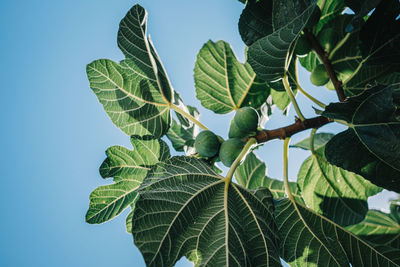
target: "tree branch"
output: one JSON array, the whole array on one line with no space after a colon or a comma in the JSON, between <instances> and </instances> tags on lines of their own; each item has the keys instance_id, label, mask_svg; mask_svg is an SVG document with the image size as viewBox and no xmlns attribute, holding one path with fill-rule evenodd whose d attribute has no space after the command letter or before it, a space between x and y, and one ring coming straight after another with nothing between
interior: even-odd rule
<instances>
[{"instance_id":1,"label":"tree branch","mask_svg":"<svg viewBox=\"0 0 400 267\"><path fill-rule=\"evenodd\" d=\"M316 52L318 56L324 65L326 69L327 73L333 84L338 97L341 103L342 102L346 99L344 92L342 83L338 78L329 59L329 55L326 53L313 33L306 29L304 29L304 33L306 36L311 45L312 49Z\"/></svg>"},{"instance_id":2,"label":"tree branch","mask_svg":"<svg viewBox=\"0 0 400 267\"><path fill-rule=\"evenodd\" d=\"M258 131L255 137L258 143L263 143L275 139L284 139L302 131L313 128L318 128L333 121L333 120L322 116L318 116L313 118L307 119L303 121L297 118L295 123L287 126L271 130L266 130Z\"/></svg>"}]
</instances>

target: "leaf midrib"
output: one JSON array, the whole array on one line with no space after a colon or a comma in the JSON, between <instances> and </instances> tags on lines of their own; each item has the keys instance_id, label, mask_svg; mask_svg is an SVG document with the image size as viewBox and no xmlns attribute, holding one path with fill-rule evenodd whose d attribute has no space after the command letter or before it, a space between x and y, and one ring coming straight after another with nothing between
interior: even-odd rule
<instances>
[{"instance_id":1,"label":"leaf midrib","mask_svg":"<svg viewBox=\"0 0 400 267\"><path fill-rule=\"evenodd\" d=\"M167 104L160 103L148 101L138 97L135 95L134 95L128 91L127 91L118 85L111 79L107 76L101 72L89 65L88 67L92 70L99 74L111 83L117 88L127 95L128 96L137 100L138 101L149 104L157 106L170 106ZM122 78L124 82L124 78L122 76Z\"/></svg>"},{"instance_id":2,"label":"leaf midrib","mask_svg":"<svg viewBox=\"0 0 400 267\"><path fill-rule=\"evenodd\" d=\"M183 209L187 207L188 203L191 201L201 193L212 187L224 182L224 178L208 185L197 191L186 201L178 211L172 220L164 235L160 241L156 252L155 252L153 257L149 263L149 265L151 265L160 251L161 248L172 226L180 215ZM193 175L193 173L183 173L185 174L173 175L164 179L161 180L164 180L173 177L183 176L188 175L188 174ZM156 184L157 182L156 183L152 183L152 185Z\"/></svg>"}]
</instances>

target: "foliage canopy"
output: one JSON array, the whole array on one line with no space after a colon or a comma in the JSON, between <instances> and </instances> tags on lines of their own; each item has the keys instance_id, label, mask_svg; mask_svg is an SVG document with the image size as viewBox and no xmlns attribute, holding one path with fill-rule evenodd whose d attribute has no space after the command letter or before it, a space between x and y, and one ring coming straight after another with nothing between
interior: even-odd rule
<instances>
[{"instance_id":1,"label":"foliage canopy","mask_svg":"<svg viewBox=\"0 0 400 267\"><path fill-rule=\"evenodd\" d=\"M257 112L260 119L256 130L257 115L248 132L239 127L234 132L240 146L223 150L224 158L229 157L229 171L223 176L219 167L220 155L206 151L196 152L195 141L200 130L210 130L199 121L199 111L194 107L185 105L178 92L173 88L160 58L147 32L147 11L139 5L133 6L121 21L118 33L118 46L126 57L120 62L104 59L96 60L86 66L90 86L114 124L130 137L133 150L115 145L106 150L107 157L99 168L102 178L112 178L114 183L98 187L91 194L86 221L95 225L112 219L127 208L131 209L126 221L127 232L131 233L148 266L172 266L184 255L197 266L281 266L281 259L293 266L400 266L400 200L392 200L389 213L368 209L367 199L385 189L400 193L400 2L396 0L357 1L353 0L249 0L244 2L244 9L238 21L239 32L246 46L246 63L239 62L228 43L221 41L207 41L198 53L194 70L196 96L202 106L218 114L247 110ZM283 180L267 177L265 164L256 154L255 148L277 138L283 140ZM297 73L299 65L314 73L313 79L337 93L338 102L326 105L301 88ZM292 105L297 113L295 123L276 129L261 128L275 106L286 113ZM309 150L310 155L301 165L296 182L288 182L288 148ZM305 118L296 100L299 91L318 106L315 118ZM339 133L317 133L317 129L329 123L344 124L348 129ZM289 147L291 135L311 129L310 137ZM217 144L228 141L210 134L197 142ZM186 154L171 157L167 139L174 150ZM249 117L231 123L231 127L248 123Z\"/></svg>"}]
</instances>

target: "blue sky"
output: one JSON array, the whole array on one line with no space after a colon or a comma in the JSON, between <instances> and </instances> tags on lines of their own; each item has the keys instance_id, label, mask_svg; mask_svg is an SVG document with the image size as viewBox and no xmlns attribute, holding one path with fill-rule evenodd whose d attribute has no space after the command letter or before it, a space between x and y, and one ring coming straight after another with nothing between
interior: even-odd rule
<instances>
[{"instance_id":1,"label":"blue sky","mask_svg":"<svg viewBox=\"0 0 400 267\"><path fill-rule=\"evenodd\" d=\"M124 0L17 1L3 0L0 4L0 69L2 84L1 110L0 114L2 149L0 164L2 175L0 202L2 214L0 222L0 266L144 266L144 262L139 252L133 245L132 237L125 233L125 213L112 221L101 225L89 225L84 222L90 192L98 186L106 183L98 173L98 168L105 156L104 152L108 146L119 145L130 146L128 137L112 124L89 87L85 71L86 64L98 58L122 59L122 54L117 47L116 38L119 22L134 3L142 4L149 12L149 31L175 88L181 93L186 103L200 108L202 122L219 134L226 136L228 123L233 114L215 117L213 113L201 108L194 94L193 70L196 53L209 38L215 41L222 39L230 43L239 58L243 60L244 46L238 33L237 24L243 5L235 0L201 1L165 0L128 1ZM269 167L269 174L273 177L281 177L281 141L273 141L263 147L259 153ZM290 177L296 177L297 171L307 154L303 151L293 150L290 160ZM305 73L303 86L326 102L337 100L333 92L326 93L320 88L312 88ZM293 122L292 112L288 118L275 114L267 124L267 128L275 128ZM373 201L374 207L386 207L386 199L395 195L387 193ZM313 116L313 111L309 102L300 96L299 100L306 115ZM302 133L295 137L294 141L303 139L309 133ZM323 131L337 131L341 128L328 126ZM178 266L187 266L184 261Z\"/></svg>"}]
</instances>

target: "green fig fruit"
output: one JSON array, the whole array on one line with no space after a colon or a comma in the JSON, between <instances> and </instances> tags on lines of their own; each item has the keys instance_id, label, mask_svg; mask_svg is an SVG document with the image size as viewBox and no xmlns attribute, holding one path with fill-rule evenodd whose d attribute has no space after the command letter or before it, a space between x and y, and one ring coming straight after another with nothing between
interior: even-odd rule
<instances>
[{"instance_id":1,"label":"green fig fruit","mask_svg":"<svg viewBox=\"0 0 400 267\"><path fill-rule=\"evenodd\" d=\"M207 130L200 132L197 136L195 140L195 148L198 154L203 157L212 157L216 155L218 153L221 143L217 135L216 135L212 132L208 130Z\"/></svg>"},{"instance_id":2,"label":"green fig fruit","mask_svg":"<svg viewBox=\"0 0 400 267\"><path fill-rule=\"evenodd\" d=\"M311 73L310 79L312 84L316 85L317 86L322 86L329 82L329 77L323 64L320 64L316 66Z\"/></svg>"},{"instance_id":3,"label":"green fig fruit","mask_svg":"<svg viewBox=\"0 0 400 267\"><path fill-rule=\"evenodd\" d=\"M236 125L239 129L241 131L247 133L255 132L257 129L259 121L259 117L257 112L254 108L250 107L245 107L238 109L233 119Z\"/></svg>"},{"instance_id":4,"label":"green fig fruit","mask_svg":"<svg viewBox=\"0 0 400 267\"><path fill-rule=\"evenodd\" d=\"M235 160L241 152L245 144L240 138L232 138L222 143L222 144L219 151L219 157L221 161L226 167L230 167Z\"/></svg>"}]
</instances>

